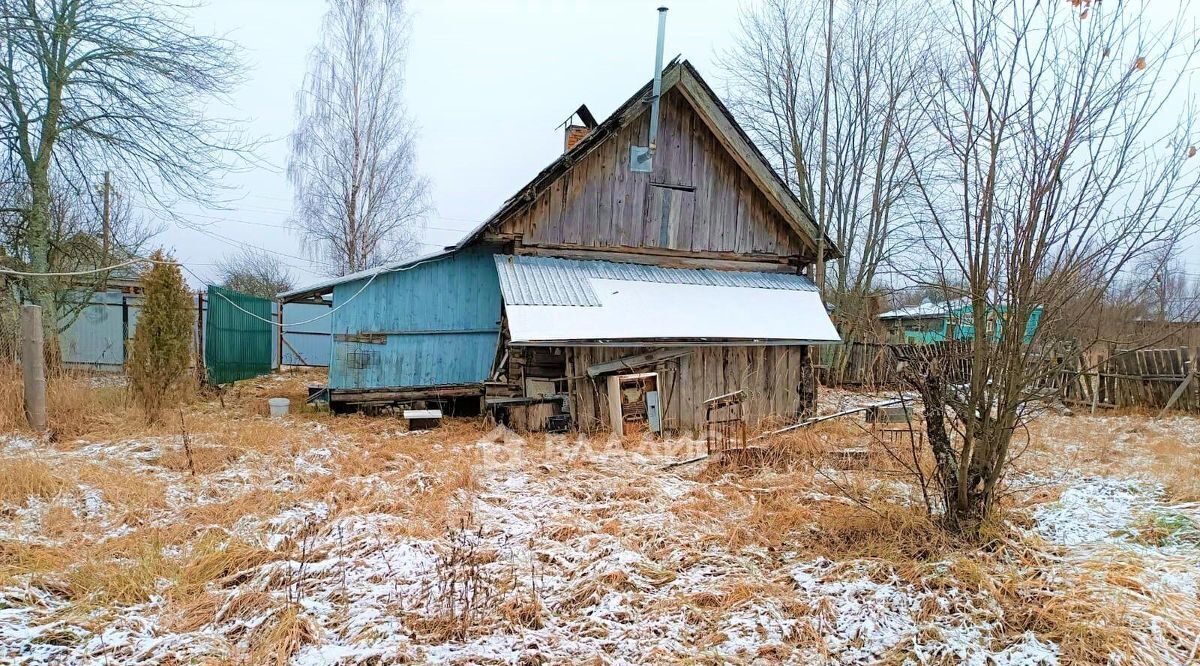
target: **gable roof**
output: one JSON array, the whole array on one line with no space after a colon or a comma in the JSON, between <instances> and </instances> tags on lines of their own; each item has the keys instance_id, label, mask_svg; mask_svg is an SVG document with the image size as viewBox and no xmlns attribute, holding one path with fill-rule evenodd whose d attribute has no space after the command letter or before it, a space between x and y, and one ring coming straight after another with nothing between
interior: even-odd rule
<instances>
[{"instance_id":1,"label":"gable roof","mask_svg":"<svg viewBox=\"0 0 1200 666\"><path fill-rule=\"evenodd\" d=\"M806 244L815 247L819 231L813 215L774 169L763 154L737 122L732 114L690 62L676 57L663 69L661 95L678 86L685 98L764 195L793 231L807 240ZM644 85L586 136L546 167L509 199L490 217L474 229L460 242L459 246L472 242L488 228L497 224L530 202L549 184L567 171L593 149L650 108L653 79ZM826 234L825 253L827 260L841 256L836 244Z\"/></svg>"},{"instance_id":2,"label":"gable roof","mask_svg":"<svg viewBox=\"0 0 1200 666\"><path fill-rule=\"evenodd\" d=\"M783 219L790 229L815 249L819 228L812 214L778 174L764 155L737 122L733 115L690 62L677 56L663 69L661 95L678 86L685 98ZM429 260L455 252L479 239L489 227L494 227L532 201L546 187L604 141L650 108L653 79L639 89L570 149L554 160L500 206L498 210L470 231L457 243L420 260ZM338 284L365 278L375 274L403 269L415 261L407 259L279 294L285 300L321 293ZM836 259L842 254L827 234L825 240L825 259Z\"/></svg>"}]
</instances>

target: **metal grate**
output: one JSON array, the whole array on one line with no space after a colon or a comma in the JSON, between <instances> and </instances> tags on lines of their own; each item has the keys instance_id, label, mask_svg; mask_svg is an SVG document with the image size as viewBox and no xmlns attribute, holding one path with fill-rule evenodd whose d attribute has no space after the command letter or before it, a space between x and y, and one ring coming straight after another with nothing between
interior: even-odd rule
<instances>
[{"instance_id":1,"label":"metal grate","mask_svg":"<svg viewBox=\"0 0 1200 666\"><path fill-rule=\"evenodd\" d=\"M345 353L346 365L348 369L362 370L377 364L377 355L375 351L363 349L356 349Z\"/></svg>"}]
</instances>

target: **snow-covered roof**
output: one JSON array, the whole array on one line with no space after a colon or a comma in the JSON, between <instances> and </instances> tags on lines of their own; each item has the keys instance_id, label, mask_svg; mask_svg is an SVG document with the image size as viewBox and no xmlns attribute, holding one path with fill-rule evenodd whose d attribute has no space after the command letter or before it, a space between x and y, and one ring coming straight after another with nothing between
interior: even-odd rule
<instances>
[{"instance_id":1,"label":"snow-covered roof","mask_svg":"<svg viewBox=\"0 0 1200 666\"><path fill-rule=\"evenodd\" d=\"M947 316L956 312L969 304L969 300L965 297L942 302L924 302L918 305L895 309L878 315L878 319L912 319L939 318Z\"/></svg>"},{"instance_id":2,"label":"snow-covered roof","mask_svg":"<svg viewBox=\"0 0 1200 666\"><path fill-rule=\"evenodd\" d=\"M496 257L511 344L629 344L683 345L743 343L760 344L834 343L841 341L811 280L799 275L668 268L611 262L501 256Z\"/></svg>"}]
</instances>

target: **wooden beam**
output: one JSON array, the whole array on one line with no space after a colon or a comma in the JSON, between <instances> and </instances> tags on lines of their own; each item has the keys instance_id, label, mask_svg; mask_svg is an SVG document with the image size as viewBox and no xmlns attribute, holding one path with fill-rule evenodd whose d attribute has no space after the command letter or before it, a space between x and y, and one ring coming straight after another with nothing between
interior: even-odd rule
<instances>
[{"instance_id":1,"label":"wooden beam","mask_svg":"<svg viewBox=\"0 0 1200 666\"><path fill-rule=\"evenodd\" d=\"M483 395L483 386L478 384L469 385L436 386L428 387L396 387L372 389L330 389L330 401L343 403L354 402L379 402L445 398L479 396Z\"/></svg>"},{"instance_id":2,"label":"wooden beam","mask_svg":"<svg viewBox=\"0 0 1200 666\"><path fill-rule=\"evenodd\" d=\"M519 245L513 250L517 255L534 256L546 256L571 259L598 260L660 266L670 268L692 268L797 274L802 267L802 259L773 255L728 253L724 252L691 252L658 247L648 248L623 247L617 248L598 247L586 248L578 246L554 244Z\"/></svg>"},{"instance_id":3,"label":"wooden beam","mask_svg":"<svg viewBox=\"0 0 1200 666\"><path fill-rule=\"evenodd\" d=\"M1162 418L1167 412L1184 393L1196 377L1197 372L1193 371L1184 379L1172 394L1164 407L1160 413L1158 418Z\"/></svg>"},{"instance_id":4,"label":"wooden beam","mask_svg":"<svg viewBox=\"0 0 1200 666\"><path fill-rule=\"evenodd\" d=\"M629 356L610 361L591 365L587 370L587 375L594 378L601 375L628 369L630 370L640 367L644 367L668 360L681 357L693 353L690 348L666 348Z\"/></svg>"}]
</instances>

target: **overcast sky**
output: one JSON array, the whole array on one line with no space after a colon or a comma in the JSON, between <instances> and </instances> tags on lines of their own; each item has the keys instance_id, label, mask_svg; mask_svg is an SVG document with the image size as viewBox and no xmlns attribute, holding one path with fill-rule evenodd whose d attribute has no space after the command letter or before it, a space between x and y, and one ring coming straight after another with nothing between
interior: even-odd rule
<instances>
[{"instance_id":1,"label":"overcast sky","mask_svg":"<svg viewBox=\"0 0 1200 666\"><path fill-rule=\"evenodd\" d=\"M424 252L451 244L485 218L562 150L561 123L583 102L601 119L652 76L658 2L649 0L570 2L498 0L414 0L408 69L408 109L419 130L419 167L431 180L435 210L427 223ZM220 211L186 208L190 222L209 225L200 232L171 223L159 240L202 275L212 275L211 263L243 243L281 253L301 285L318 275L305 259L295 234L285 228L292 196L284 171L287 157L286 136L293 124L294 95L304 76L307 54L317 40L325 0L214 0L196 13L198 29L229 36L244 48L249 80L231 93L235 108L228 113L249 121L251 133L271 140L260 152L266 166L230 175L224 180L234 201ZM713 79L715 55L729 45L738 5L728 0L676 0L670 4L667 34L667 59L679 52Z\"/></svg>"},{"instance_id":2,"label":"overcast sky","mask_svg":"<svg viewBox=\"0 0 1200 666\"><path fill-rule=\"evenodd\" d=\"M658 0L523 0L411 0L412 28L408 68L408 110L419 128L419 167L431 180L435 211L427 221L424 252L454 243L555 157L562 149L560 124L583 102L601 119L652 76ZM201 275L212 275L212 262L246 244L271 250L292 266L298 285L314 280L320 273L304 259L296 234L286 228L292 198L286 175L286 137L293 124L294 95L304 76L307 54L317 40L325 0L213 0L194 14L198 30L229 36L243 47L249 80L230 92L233 106L227 114L247 120L250 134L269 140L260 152L264 166L226 177L228 210L181 209L193 224L207 225L199 231L171 222L158 240ZM739 4L733 0L670 0L665 57L682 54L721 92L717 59L731 45ZM1194 256L1190 265L1200 273L1200 256Z\"/></svg>"}]
</instances>

